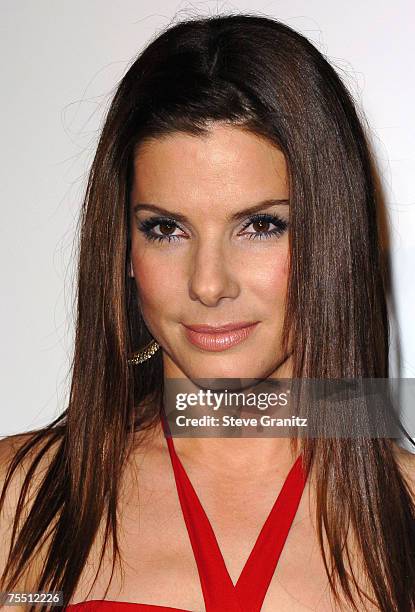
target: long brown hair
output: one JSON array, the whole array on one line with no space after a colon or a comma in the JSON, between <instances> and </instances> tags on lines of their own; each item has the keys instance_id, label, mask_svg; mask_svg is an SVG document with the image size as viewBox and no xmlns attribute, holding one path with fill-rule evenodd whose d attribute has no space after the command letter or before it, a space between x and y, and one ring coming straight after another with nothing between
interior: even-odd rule
<instances>
[{"instance_id":1,"label":"long brown hair","mask_svg":"<svg viewBox=\"0 0 415 612\"><path fill-rule=\"evenodd\" d=\"M67 410L46 428L33 431L30 440L19 449L10 465L0 503L1 508L10 479L26 455L38 448L22 487L8 561L2 577L2 591L10 590L31 562L40 543L49 540L46 557L36 590L63 591L66 606L74 591L103 517L106 526L103 550L111 534L115 561L119 557L116 510L121 473L131 450L131 432L157 423L164 384L161 351L138 368L127 365L127 357L150 339L139 310L135 281L128 274L130 248L129 197L135 148L141 141L177 131L205 135L209 121L225 121L267 138L285 153L290 176L290 269L284 335L292 340L294 378L388 378L389 324L386 298L387 268L380 241L380 202L367 136L351 96L332 66L306 38L275 19L244 14L188 19L166 29L144 49L119 83L105 122L89 176L81 217L77 304L77 322L70 395ZM384 612L412 610L415 602L415 509L408 486L394 456L392 438L357 438L349 439L301 439L301 447L307 462L316 472L317 517L319 543L333 592L337 598L338 584L350 602L358 610L346 564L349 552L345 543L349 526L354 530L376 605ZM25 522L17 529L24 498L39 461L53 446L54 452ZM330 551L327 560L322 537L326 537Z\"/></svg>"}]
</instances>

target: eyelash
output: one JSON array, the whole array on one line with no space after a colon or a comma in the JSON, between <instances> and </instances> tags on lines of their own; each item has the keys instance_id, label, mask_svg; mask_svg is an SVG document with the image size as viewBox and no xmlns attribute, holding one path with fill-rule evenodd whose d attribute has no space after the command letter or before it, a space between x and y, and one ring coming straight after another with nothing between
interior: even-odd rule
<instances>
[{"instance_id":1,"label":"eyelash","mask_svg":"<svg viewBox=\"0 0 415 612\"><path fill-rule=\"evenodd\" d=\"M248 234L248 239L268 239L274 237L279 237L287 230L289 223L277 216L270 214L260 213L254 215L249 218L248 222L244 225L243 230L245 230L250 225L259 221L273 223L276 227L272 230ZM183 237L177 236L160 235L153 232L153 228L162 223L167 223L181 229L174 220L166 217L153 217L138 223L138 227L148 241L170 242L181 239Z\"/></svg>"}]
</instances>

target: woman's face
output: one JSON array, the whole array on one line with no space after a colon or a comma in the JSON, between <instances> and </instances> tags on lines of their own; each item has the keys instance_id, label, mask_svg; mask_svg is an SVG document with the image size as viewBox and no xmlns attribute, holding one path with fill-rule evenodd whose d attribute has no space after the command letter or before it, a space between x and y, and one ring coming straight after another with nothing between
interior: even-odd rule
<instances>
[{"instance_id":1,"label":"woman's face","mask_svg":"<svg viewBox=\"0 0 415 612\"><path fill-rule=\"evenodd\" d=\"M164 373L167 378L242 378L289 377L291 373L290 357L282 353L280 344L289 266L288 250L289 190L284 156L277 148L264 139L232 126L215 123L208 137L193 136L179 132L141 144L137 151L131 198L131 226L132 230L131 273L135 278L142 314L149 331L162 347ZM187 326L222 326L229 323L253 324L243 330L216 334L189 330ZM255 212L246 210L255 207Z\"/></svg>"}]
</instances>

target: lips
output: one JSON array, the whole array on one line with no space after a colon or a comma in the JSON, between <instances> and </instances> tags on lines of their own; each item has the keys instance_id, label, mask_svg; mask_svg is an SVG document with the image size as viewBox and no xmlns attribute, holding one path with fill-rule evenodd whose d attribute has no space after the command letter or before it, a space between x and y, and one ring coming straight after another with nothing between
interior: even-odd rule
<instances>
[{"instance_id":1,"label":"lips","mask_svg":"<svg viewBox=\"0 0 415 612\"><path fill-rule=\"evenodd\" d=\"M230 323L215 326L209 325L200 325L194 324L186 325L184 326L188 328L198 332L216 333L216 332L236 330L244 328L254 324L254 322L250 322L244 321L246 322Z\"/></svg>"},{"instance_id":2,"label":"lips","mask_svg":"<svg viewBox=\"0 0 415 612\"><path fill-rule=\"evenodd\" d=\"M198 325L184 326L186 337L192 344L204 350L213 351L223 351L244 341L252 332L256 327L258 322L242 322L238 323L231 323L219 326Z\"/></svg>"}]
</instances>

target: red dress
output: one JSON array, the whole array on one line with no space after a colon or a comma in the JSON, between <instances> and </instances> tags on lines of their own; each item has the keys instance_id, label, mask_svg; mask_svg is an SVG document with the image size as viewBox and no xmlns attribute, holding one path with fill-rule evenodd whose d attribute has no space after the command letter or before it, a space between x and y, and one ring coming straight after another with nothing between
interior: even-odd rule
<instances>
[{"instance_id":1,"label":"red dress","mask_svg":"<svg viewBox=\"0 0 415 612\"><path fill-rule=\"evenodd\" d=\"M294 463L287 476L283 486L264 524L246 563L236 584L232 583L210 522L179 458L176 453L168 426L163 418L164 429L175 478L178 495L196 562L205 604L206 612L259 612L263 602L300 501L307 478L300 455ZM192 612L183 609L147 604L105 600L91 600L67 606L66 610L77 612L96 612L100 611L129 612L155 612L159 611Z\"/></svg>"}]
</instances>

